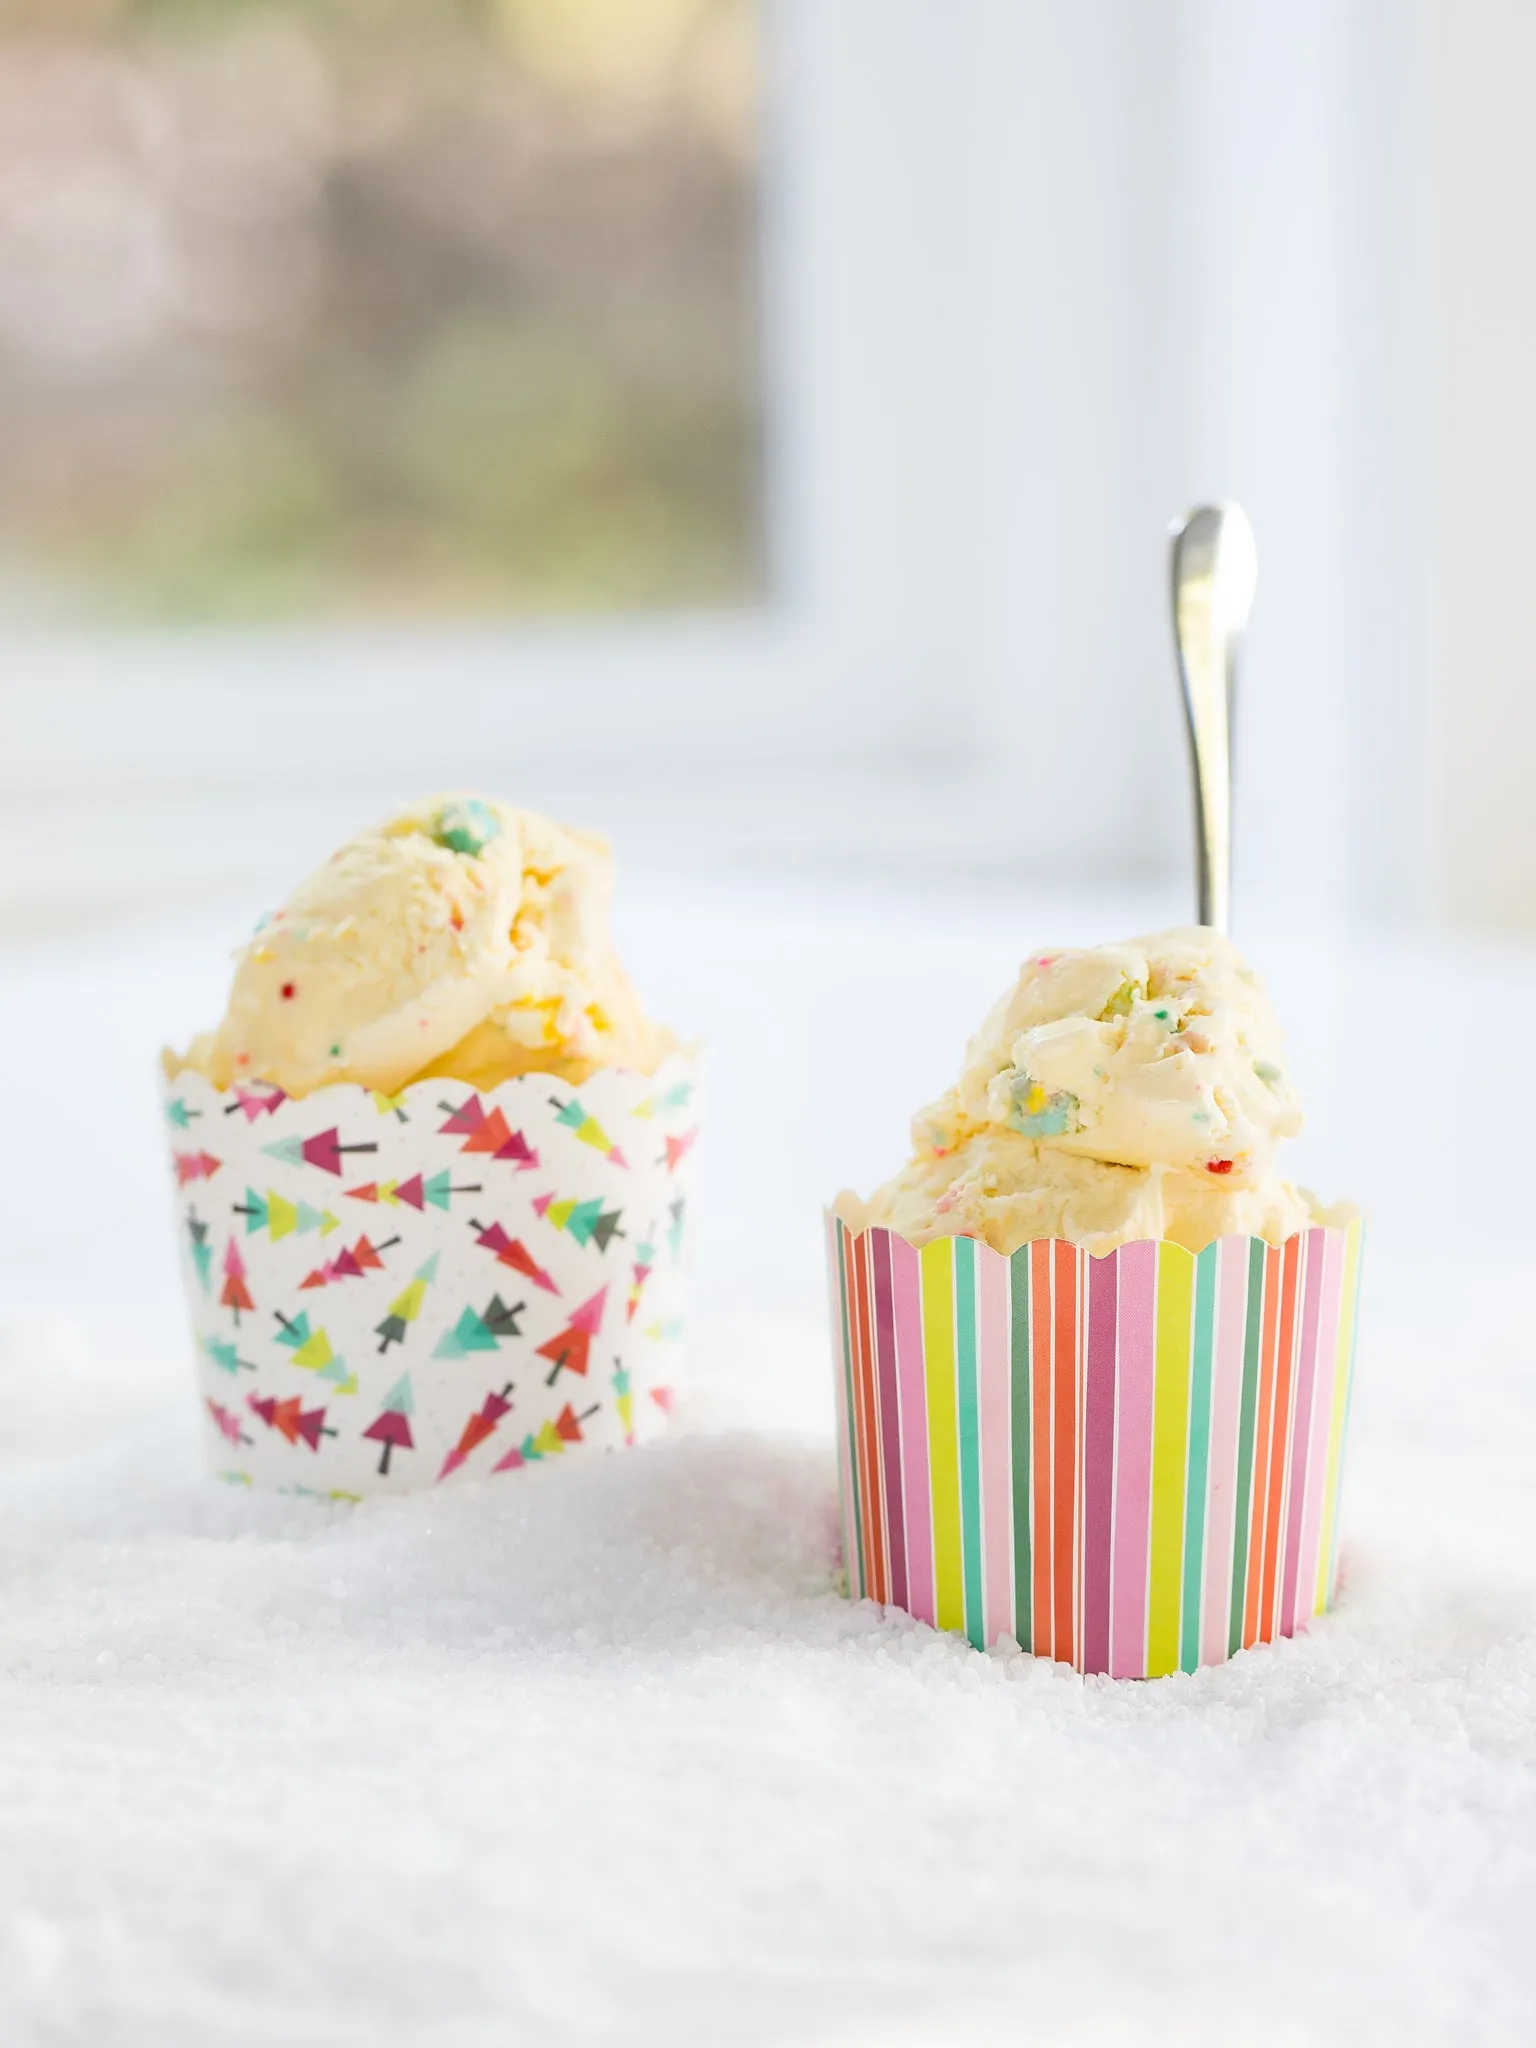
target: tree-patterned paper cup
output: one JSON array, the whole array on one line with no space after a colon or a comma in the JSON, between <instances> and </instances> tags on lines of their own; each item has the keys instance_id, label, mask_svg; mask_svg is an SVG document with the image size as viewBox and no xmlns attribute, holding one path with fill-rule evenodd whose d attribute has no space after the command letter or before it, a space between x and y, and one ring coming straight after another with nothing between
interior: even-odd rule
<instances>
[{"instance_id":1,"label":"tree-patterned paper cup","mask_svg":"<svg viewBox=\"0 0 1536 2048\"><path fill-rule=\"evenodd\" d=\"M983 1648L1009 1636L1027 1651L1112 1677L1150 1677L1222 1662L1241 1648L1296 1632L1330 1605L1336 1588L1338 1507L1354 1355L1362 1224L1305 1230L1280 1246L1229 1236L1195 1255L1168 1241L1136 1241L1100 1259L1065 1241L1035 1242L1006 1257L968 1238L939 1238L920 1249L882 1227L856 1234L832 1214L827 1219L844 1541L851 1595L896 1605Z\"/></svg>"},{"instance_id":2,"label":"tree-patterned paper cup","mask_svg":"<svg viewBox=\"0 0 1536 2048\"><path fill-rule=\"evenodd\" d=\"M199 1393L213 1469L232 1481L338 1497L401 1491L504 1473L587 1449L643 1442L666 1423L683 1330L689 1183L700 1108L696 1062L679 1053L652 1075L602 1068L577 1087L545 1075L526 1075L484 1091L444 1079L415 1082L394 1096L339 1083L294 1100L270 1084L242 1083L225 1092L189 1069L165 1084L183 1275L195 1341Z\"/></svg>"}]
</instances>

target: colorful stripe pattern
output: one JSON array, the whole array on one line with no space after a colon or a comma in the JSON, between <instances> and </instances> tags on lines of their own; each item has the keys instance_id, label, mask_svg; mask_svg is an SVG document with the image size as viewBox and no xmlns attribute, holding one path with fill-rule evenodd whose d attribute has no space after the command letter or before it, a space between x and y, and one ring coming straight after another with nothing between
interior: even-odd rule
<instances>
[{"instance_id":1,"label":"colorful stripe pattern","mask_svg":"<svg viewBox=\"0 0 1536 2048\"><path fill-rule=\"evenodd\" d=\"M1006 1258L967 1238L938 1239L919 1250L884 1228L856 1234L828 1217L844 1539L851 1595L893 1604L982 1648L1009 1634L1028 1651L1113 1677L1150 1677L1222 1661L1240 1648L1295 1632L1332 1602L1337 1572L1337 1508L1352 1375L1362 1225L1303 1231L1278 1249L1254 1238L1226 1238L1195 1255L1170 1242L1134 1242L1100 1260L1063 1241L1033 1243Z\"/></svg>"}]
</instances>

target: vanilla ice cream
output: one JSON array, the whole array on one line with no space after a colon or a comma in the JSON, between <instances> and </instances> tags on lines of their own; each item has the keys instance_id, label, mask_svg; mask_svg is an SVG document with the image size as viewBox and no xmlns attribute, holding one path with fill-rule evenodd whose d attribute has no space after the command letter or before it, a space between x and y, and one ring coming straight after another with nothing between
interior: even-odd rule
<instances>
[{"instance_id":1,"label":"vanilla ice cream","mask_svg":"<svg viewBox=\"0 0 1536 2048\"><path fill-rule=\"evenodd\" d=\"M329 1082L352 1082L390 1093L416 1078L444 1074L484 1088L523 1072L545 1071L578 1081L600 1065L652 1069L671 1041L648 1021L614 950L610 930L612 859L604 840L481 796L448 794L413 806L351 839L262 923L240 953L226 1013L217 1029L195 1041L185 1060L223 1088L240 1079L264 1079L299 1097Z\"/></svg>"},{"instance_id":2,"label":"vanilla ice cream","mask_svg":"<svg viewBox=\"0 0 1536 2048\"><path fill-rule=\"evenodd\" d=\"M1195 1250L1225 1233L1251 1234L1277 1243L1310 1223L1339 1220L1278 1174L1275 1147L1301 1128L1300 1104L1286 1070L1282 1036L1263 987L1228 939L1207 928L1177 928L1118 945L1041 953L1029 959L969 1046L959 1082L913 1120L913 1159L866 1204L844 1195L838 1210L853 1227L885 1224L917 1244L944 1235L971 1235L1006 1253L1035 1238L1064 1237L1098 1254L1137 1238L1170 1238Z\"/></svg>"}]
</instances>

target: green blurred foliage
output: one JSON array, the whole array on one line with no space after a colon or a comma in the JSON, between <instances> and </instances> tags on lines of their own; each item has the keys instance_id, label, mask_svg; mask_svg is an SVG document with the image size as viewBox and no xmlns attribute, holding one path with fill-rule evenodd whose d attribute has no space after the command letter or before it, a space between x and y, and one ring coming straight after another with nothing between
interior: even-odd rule
<instances>
[{"instance_id":1,"label":"green blurred foliage","mask_svg":"<svg viewBox=\"0 0 1536 2048\"><path fill-rule=\"evenodd\" d=\"M0 4L0 221L30 196L36 232L16 245L21 285L0 303L0 425L9 453L0 482L0 564L12 604L104 619L215 620L484 615L730 604L762 588L752 17L747 0L64 0L47 8ZM7 141L5 96L29 113Z\"/></svg>"}]
</instances>

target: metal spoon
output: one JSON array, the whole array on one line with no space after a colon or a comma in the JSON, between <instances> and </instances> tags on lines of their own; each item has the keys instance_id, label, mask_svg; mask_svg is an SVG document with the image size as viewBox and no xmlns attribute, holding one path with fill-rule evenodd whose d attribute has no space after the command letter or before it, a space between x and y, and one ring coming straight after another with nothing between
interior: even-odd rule
<instances>
[{"instance_id":1,"label":"metal spoon","mask_svg":"<svg viewBox=\"0 0 1536 2048\"><path fill-rule=\"evenodd\" d=\"M1256 551L1251 525L1239 505L1198 506L1171 529L1171 594L1178 670L1186 711L1194 783L1199 923L1225 933L1230 925L1231 851L1231 726L1238 660L1256 586Z\"/></svg>"}]
</instances>

